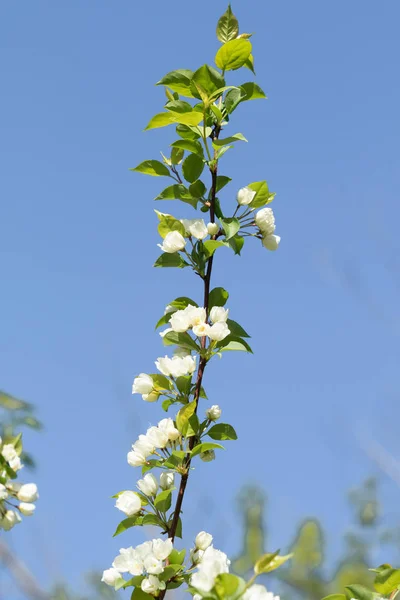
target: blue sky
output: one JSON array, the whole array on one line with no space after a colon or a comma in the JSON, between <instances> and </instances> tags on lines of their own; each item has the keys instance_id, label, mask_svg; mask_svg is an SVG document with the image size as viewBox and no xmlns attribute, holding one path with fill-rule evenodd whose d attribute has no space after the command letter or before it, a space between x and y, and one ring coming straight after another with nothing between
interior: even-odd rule
<instances>
[{"instance_id":1,"label":"blue sky","mask_svg":"<svg viewBox=\"0 0 400 600\"><path fill-rule=\"evenodd\" d=\"M83 570L107 567L120 547L141 542L144 531L135 531L113 541L111 535L119 518L109 496L134 484L137 475L125 462L126 451L139 433L162 417L161 408L131 396L131 383L136 373L150 370L163 348L153 327L168 301L181 294L200 297L200 285L189 272L151 269L158 254L155 208L190 217L190 208L171 202L157 205L152 201L164 182L131 173L127 169L166 150L175 137L171 128L143 133L144 125L163 104L163 92L153 84L168 71L212 62L216 50L215 23L227 3L220 1L157 3L89 1L3 3L0 30L2 85L0 104L1 282L1 387L35 404L46 427L44 435L28 434L25 439L40 465L35 477L42 491L37 515L13 533L13 543L44 585L61 576L77 587ZM235 177L222 196L223 206L233 205L236 189L264 177L277 195L273 204L282 246L273 254L249 243L241 259L221 250L216 263L214 283L229 288L231 315L253 335L254 356L228 355L208 369L206 386L211 402L222 405L225 420L236 427L240 438L213 463L197 465L184 506L188 538L201 529L214 529L217 545L234 554L241 536L233 497L244 483L258 481L270 496L271 547L286 546L300 518L316 514L330 526L333 554L340 550L340 535L349 520L344 497L349 486L378 470L360 447L360 433L382 442L394 454L398 453L399 386L398 381L399 314L398 227L399 120L398 39L399 4L395 0L338 2L246 0L232 5L243 31L253 31L257 80L270 98L239 107L229 132L243 132L250 144L239 144L223 158L223 173ZM393 519L398 518L398 488L382 474L382 495ZM243 82L252 78L248 72L234 75L232 81Z\"/></svg>"}]
</instances>

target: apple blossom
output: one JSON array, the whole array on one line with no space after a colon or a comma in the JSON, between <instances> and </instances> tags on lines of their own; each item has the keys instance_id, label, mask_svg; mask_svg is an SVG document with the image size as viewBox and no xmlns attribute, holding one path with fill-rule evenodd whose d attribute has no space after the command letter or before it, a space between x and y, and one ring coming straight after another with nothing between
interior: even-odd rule
<instances>
[{"instance_id":1,"label":"apple blossom","mask_svg":"<svg viewBox=\"0 0 400 600\"><path fill-rule=\"evenodd\" d=\"M132 546L128 548L121 548L120 553L114 560L112 567L119 571L120 573L124 573L128 572L132 575L137 576L142 575L143 571L143 562L136 551Z\"/></svg>"},{"instance_id":2,"label":"apple blossom","mask_svg":"<svg viewBox=\"0 0 400 600\"><path fill-rule=\"evenodd\" d=\"M156 426L151 426L147 431L146 436L151 443L153 443L156 448L163 448L167 445L169 440L166 432Z\"/></svg>"},{"instance_id":3,"label":"apple blossom","mask_svg":"<svg viewBox=\"0 0 400 600\"><path fill-rule=\"evenodd\" d=\"M262 585L258 584L254 584L248 588L243 595L243 600L280 600L279 596L274 596L274 593L268 592L266 588Z\"/></svg>"},{"instance_id":4,"label":"apple blossom","mask_svg":"<svg viewBox=\"0 0 400 600\"><path fill-rule=\"evenodd\" d=\"M221 322L226 323L229 314L229 310L219 306L213 306L210 312L210 320L214 323L219 323Z\"/></svg>"},{"instance_id":5,"label":"apple blossom","mask_svg":"<svg viewBox=\"0 0 400 600\"><path fill-rule=\"evenodd\" d=\"M140 452L136 450L131 450L133 451L128 452L127 457L128 464L135 467L137 466L141 466L146 463L146 457Z\"/></svg>"},{"instance_id":6,"label":"apple blossom","mask_svg":"<svg viewBox=\"0 0 400 600\"><path fill-rule=\"evenodd\" d=\"M210 236L215 235L218 233L219 229L219 225L217 223L213 223L211 222L207 224L207 230Z\"/></svg>"},{"instance_id":7,"label":"apple blossom","mask_svg":"<svg viewBox=\"0 0 400 600\"><path fill-rule=\"evenodd\" d=\"M37 485L33 483L29 483L31 484L26 484L22 485L18 491L17 496L20 501L27 502L34 502L39 498Z\"/></svg>"},{"instance_id":8,"label":"apple blossom","mask_svg":"<svg viewBox=\"0 0 400 600\"><path fill-rule=\"evenodd\" d=\"M7 510L0 522L0 528L2 528L6 531L8 531L12 529L15 525L21 522L21 519L17 512L16 512L12 510Z\"/></svg>"},{"instance_id":9,"label":"apple blossom","mask_svg":"<svg viewBox=\"0 0 400 600\"><path fill-rule=\"evenodd\" d=\"M203 240L208 234L208 230L205 224L203 219L182 219L181 221L187 233L199 240Z\"/></svg>"},{"instance_id":10,"label":"apple blossom","mask_svg":"<svg viewBox=\"0 0 400 600\"><path fill-rule=\"evenodd\" d=\"M207 334L211 340L216 341L221 341L227 337L230 333L230 331L226 323L224 322L217 322L212 325L209 329Z\"/></svg>"},{"instance_id":11,"label":"apple blossom","mask_svg":"<svg viewBox=\"0 0 400 600\"><path fill-rule=\"evenodd\" d=\"M141 582L141 590L147 594L154 594L160 590L166 589L166 585L164 581L160 581L155 575L150 575Z\"/></svg>"},{"instance_id":12,"label":"apple blossom","mask_svg":"<svg viewBox=\"0 0 400 600\"><path fill-rule=\"evenodd\" d=\"M171 471L163 471L160 476L160 485L161 489L166 490L172 488L174 485L174 480L175 474Z\"/></svg>"},{"instance_id":13,"label":"apple blossom","mask_svg":"<svg viewBox=\"0 0 400 600\"><path fill-rule=\"evenodd\" d=\"M209 334L211 327L208 323L202 323L193 327L193 333L198 337L203 337L209 335Z\"/></svg>"},{"instance_id":14,"label":"apple blossom","mask_svg":"<svg viewBox=\"0 0 400 600\"><path fill-rule=\"evenodd\" d=\"M147 374L141 372L134 380L132 388L132 394L138 393L141 394L149 394L153 389L154 384L152 378Z\"/></svg>"},{"instance_id":15,"label":"apple blossom","mask_svg":"<svg viewBox=\"0 0 400 600\"><path fill-rule=\"evenodd\" d=\"M174 253L184 249L185 245L186 245L186 241L182 234L177 231L170 231L165 237L162 244L157 244L164 252L169 253Z\"/></svg>"},{"instance_id":16,"label":"apple blossom","mask_svg":"<svg viewBox=\"0 0 400 600\"><path fill-rule=\"evenodd\" d=\"M0 501L5 500L8 496L8 492L6 486L2 484L0 484Z\"/></svg>"},{"instance_id":17,"label":"apple blossom","mask_svg":"<svg viewBox=\"0 0 400 600\"><path fill-rule=\"evenodd\" d=\"M187 375L193 373L196 367L196 358L190 355L184 357L174 356L171 358L167 356L159 358L155 363L158 370L163 374L167 376L178 377Z\"/></svg>"},{"instance_id":18,"label":"apple blossom","mask_svg":"<svg viewBox=\"0 0 400 600\"><path fill-rule=\"evenodd\" d=\"M20 512L25 516L32 516L34 513L36 508L35 504L26 502L21 502L18 507Z\"/></svg>"},{"instance_id":19,"label":"apple blossom","mask_svg":"<svg viewBox=\"0 0 400 600\"><path fill-rule=\"evenodd\" d=\"M273 251L277 249L279 245L281 238L280 236L275 235L271 234L264 237L263 238L262 242L263 246L269 250Z\"/></svg>"},{"instance_id":20,"label":"apple blossom","mask_svg":"<svg viewBox=\"0 0 400 600\"><path fill-rule=\"evenodd\" d=\"M160 395L158 392L153 391L153 392L146 394L142 394L142 399L145 401L150 403L155 402L157 401Z\"/></svg>"},{"instance_id":21,"label":"apple blossom","mask_svg":"<svg viewBox=\"0 0 400 600\"><path fill-rule=\"evenodd\" d=\"M239 205L249 205L252 201L254 198L256 194L256 192L247 187L244 187L239 190L237 194L237 201Z\"/></svg>"},{"instance_id":22,"label":"apple blossom","mask_svg":"<svg viewBox=\"0 0 400 600\"><path fill-rule=\"evenodd\" d=\"M120 572L116 569L113 567L103 571L103 573L101 581L107 584L107 585L115 587L116 584L120 582L123 578L121 576Z\"/></svg>"},{"instance_id":23,"label":"apple blossom","mask_svg":"<svg viewBox=\"0 0 400 600\"><path fill-rule=\"evenodd\" d=\"M169 418L165 418L158 423L158 428L165 432L168 437L168 440L171 442L176 440L179 438L180 434L178 430L174 425L173 419Z\"/></svg>"},{"instance_id":24,"label":"apple blossom","mask_svg":"<svg viewBox=\"0 0 400 600\"><path fill-rule=\"evenodd\" d=\"M206 415L210 420L214 421L219 419L222 413L221 409L218 405L214 405L207 409L206 411Z\"/></svg>"},{"instance_id":25,"label":"apple blossom","mask_svg":"<svg viewBox=\"0 0 400 600\"><path fill-rule=\"evenodd\" d=\"M131 491L124 491L117 497L115 506L121 511L124 512L127 516L131 516L140 512L141 508L141 501L139 496L135 492Z\"/></svg>"},{"instance_id":26,"label":"apple blossom","mask_svg":"<svg viewBox=\"0 0 400 600\"><path fill-rule=\"evenodd\" d=\"M265 237L266 236L274 233L275 229L275 218L272 209L268 207L266 207L257 212L255 216L255 220L256 224L259 228Z\"/></svg>"},{"instance_id":27,"label":"apple blossom","mask_svg":"<svg viewBox=\"0 0 400 600\"><path fill-rule=\"evenodd\" d=\"M157 539L153 540L153 544L152 549L154 556L159 560L164 560L172 553L173 547L172 539L168 538L167 540Z\"/></svg>"},{"instance_id":28,"label":"apple blossom","mask_svg":"<svg viewBox=\"0 0 400 600\"><path fill-rule=\"evenodd\" d=\"M230 562L227 557L226 554L209 546L205 551L200 563L197 564L198 571L192 575L190 582L192 587L196 588L199 592L207 594L213 587L217 576L224 573L228 573Z\"/></svg>"},{"instance_id":29,"label":"apple blossom","mask_svg":"<svg viewBox=\"0 0 400 600\"><path fill-rule=\"evenodd\" d=\"M144 568L147 572L147 573L155 575L160 574L163 572L163 566L162 561L156 558L153 554L149 554L144 560Z\"/></svg>"},{"instance_id":30,"label":"apple blossom","mask_svg":"<svg viewBox=\"0 0 400 600\"><path fill-rule=\"evenodd\" d=\"M197 549L204 551L211 545L213 539L212 535L204 531L200 531L197 535L195 539L195 545Z\"/></svg>"},{"instance_id":31,"label":"apple blossom","mask_svg":"<svg viewBox=\"0 0 400 600\"><path fill-rule=\"evenodd\" d=\"M158 483L156 477L151 473L147 473L143 479L139 479L137 483L138 489L144 494L151 497L156 495L158 487Z\"/></svg>"}]
</instances>

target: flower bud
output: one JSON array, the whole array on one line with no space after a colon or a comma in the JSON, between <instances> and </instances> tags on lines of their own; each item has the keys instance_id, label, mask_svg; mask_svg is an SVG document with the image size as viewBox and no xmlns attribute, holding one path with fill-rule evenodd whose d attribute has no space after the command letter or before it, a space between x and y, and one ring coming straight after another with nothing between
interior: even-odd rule
<instances>
[{"instance_id":1,"label":"flower bud","mask_svg":"<svg viewBox=\"0 0 400 600\"><path fill-rule=\"evenodd\" d=\"M30 484L26 484L22 485L18 492L17 496L20 501L29 503L37 500L39 496L38 494L38 490L36 484L32 483Z\"/></svg>"},{"instance_id":2,"label":"flower bud","mask_svg":"<svg viewBox=\"0 0 400 600\"><path fill-rule=\"evenodd\" d=\"M6 531L8 531L12 529L15 525L21 522L21 518L20 518L19 514L14 511L10 510L8 510L5 514L3 518L0 522L0 528L2 528Z\"/></svg>"},{"instance_id":3,"label":"flower bud","mask_svg":"<svg viewBox=\"0 0 400 600\"><path fill-rule=\"evenodd\" d=\"M103 573L101 581L107 585L115 587L115 586L119 581L123 579L121 575L118 570L114 568L109 568L111 569L104 570Z\"/></svg>"},{"instance_id":4,"label":"flower bud","mask_svg":"<svg viewBox=\"0 0 400 600\"><path fill-rule=\"evenodd\" d=\"M206 411L206 415L209 419L213 421L218 420L221 416L222 412L221 408L217 405L213 405L208 409Z\"/></svg>"},{"instance_id":5,"label":"flower bud","mask_svg":"<svg viewBox=\"0 0 400 600\"><path fill-rule=\"evenodd\" d=\"M204 531L200 531L197 535L195 539L195 544L197 549L204 551L211 545L213 539L212 535Z\"/></svg>"},{"instance_id":6,"label":"flower bud","mask_svg":"<svg viewBox=\"0 0 400 600\"><path fill-rule=\"evenodd\" d=\"M215 454L214 450L206 450L208 451L201 452L200 455L200 459L205 462L210 462L215 459Z\"/></svg>"},{"instance_id":7,"label":"flower bud","mask_svg":"<svg viewBox=\"0 0 400 600\"><path fill-rule=\"evenodd\" d=\"M166 490L171 489L174 485L174 473L171 471L165 471L161 473L160 478L160 485L161 489Z\"/></svg>"},{"instance_id":8,"label":"flower bud","mask_svg":"<svg viewBox=\"0 0 400 600\"><path fill-rule=\"evenodd\" d=\"M207 228L208 234L212 236L217 234L219 230L219 225L216 223L211 223L211 222L207 224Z\"/></svg>"},{"instance_id":9,"label":"flower bud","mask_svg":"<svg viewBox=\"0 0 400 600\"><path fill-rule=\"evenodd\" d=\"M212 325L209 329L207 334L211 340L217 341L221 341L227 337L230 333L230 331L226 323L224 322L217 322Z\"/></svg>"},{"instance_id":10,"label":"flower bud","mask_svg":"<svg viewBox=\"0 0 400 600\"><path fill-rule=\"evenodd\" d=\"M3 484L0 484L0 501L5 500L8 496L8 492L6 488Z\"/></svg>"},{"instance_id":11,"label":"flower bud","mask_svg":"<svg viewBox=\"0 0 400 600\"><path fill-rule=\"evenodd\" d=\"M134 467L139 466L141 466L146 463L146 458L143 453L137 450L131 450L127 455L127 460L129 465Z\"/></svg>"},{"instance_id":12,"label":"flower bud","mask_svg":"<svg viewBox=\"0 0 400 600\"><path fill-rule=\"evenodd\" d=\"M158 484L157 480L153 474L149 473L144 476L144 478L137 481L137 486L141 492L147 496L155 496L158 488Z\"/></svg>"},{"instance_id":13,"label":"flower bud","mask_svg":"<svg viewBox=\"0 0 400 600\"><path fill-rule=\"evenodd\" d=\"M150 575L141 582L141 588L143 592L150 595L154 594L159 590L167 588L165 582L161 581L154 575Z\"/></svg>"},{"instance_id":14,"label":"flower bud","mask_svg":"<svg viewBox=\"0 0 400 600\"><path fill-rule=\"evenodd\" d=\"M226 323L229 314L229 310L219 306L213 306L210 312L210 318L213 323Z\"/></svg>"},{"instance_id":15,"label":"flower bud","mask_svg":"<svg viewBox=\"0 0 400 600\"><path fill-rule=\"evenodd\" d=\"M244 187L239 190L237 194L237 201L239 205L249 205L252 201L254 198L256 194L256 192L247 187Z\"/></svg>"},{"instance_id":16,"label":"flower bud","mask_svg":"<svg viewBox=\"0 0 400 600\"><path fill-rule=\"evenodd\" d=\"M36 507L34 503L21 502L18 507L21 513L25 516L31 516L34 514Z\"/></svg>"},{"instance_id":17,"label":"flower bud","mask_svg":"<svg viewBox=\"0 0 400 600\"><path fill-rule=\"evenodd\" d=\"M139 496L135 492L131 491L123 491L118 497L116 501L115 507L122 511L128 516L132 516L140 512L141 508L141 501Z\"/></svg>"},{"instance_id":18,"label":"flower bud","mask_svg":"<svg viewBox=\"0 0 400 600\"><path fill-rule=\"evenodd\" d=\"M135 378L133 383L132 390L132 394L138 393L141 394L149 394L153 389L153 380L148 374L142 373Z\"/></svg>"},{"instance_id":19,"label":"flower bud","mask_svg":"<svg viewBox=\"0 0 400 600\"><path fill-rule=\"evenodd\" d=\"M144 394L142 394L142 399L147 402L156 402L158 399L160 394L158 392L154 391L153 392Z\"/></svg>"},{"instance_id":20,"label":"flower bud","mask_svg":"<svg viewBox=\"0 0 400 600\"><path fill-rule=\"evenodd\" d=\"M190 559L193 564L197 564L200 563L203 557L204 553L204 551L196 548L192 548L190 552Z\"/></svg>"},{"instance_id":21,"label":"flower bud","mask_svg":"<svg viewBox=\"0 0 400 600\"><path fill-rule=\"evenodd\" d=\"M170 231L165 237L162 244L157 244L164 252L169 253L174 253L183 249L186 245L186 241L182 234L177 231Z\"/></svg>"},{"instance_id":22,"label":"flower bud","mask_svg":"<svg viewBox=\"0 0 400 600\"><path fill-rule=\"evenodd\" d=\"M256 224L259 228L264 236L266 236L274 233L275 229L275 218L272 209L268 207L266 207L257 212L255 216L255 220Z\"/></svg>"},{"instance_id":23,"label":"flower bud","mask_svg":"<svg viewBox=\"0 0 400 600\"><path fill-rule=\"evenodd\" d=\"M280 243L281 237L276 235L268 235L263 238L262 243L265 248L271 251L276 251Z\"/></svg>"},{"instance_id":24,"label":"flower bud","mask_svg":"<svg viewBox=\"0 0 400 600\"><path fill-rule=\"evenodd\" d=\"M187 233L197 239L202 240L207 236L208 230L205 224L203 219L182 219L182 223Z\"/></svg>"}]
</instances>

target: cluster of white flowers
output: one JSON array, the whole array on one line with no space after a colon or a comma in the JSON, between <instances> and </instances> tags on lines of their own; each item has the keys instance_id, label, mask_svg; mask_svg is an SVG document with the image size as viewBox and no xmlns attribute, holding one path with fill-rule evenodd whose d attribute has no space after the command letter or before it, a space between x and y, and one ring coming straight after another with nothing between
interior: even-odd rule
<instances>
[{"instance_id":1,"label":"cluster of white flowers","mask_svg":"<svg viewBox=\"0 0 400 600\"><path fill-rule=\"evenodd\" d=\"M208 235L212 236L217 234L219 230L218 224L214 223L209 223L206 225L203 219L182 219L181 222L185 230L187 236L196 238L198 240L204 240ZM162 244L158 244L162 251L168 253L175 253L184 249L186 245L187 241L185 238L180 232L175 230L167 233Z\"/></svg>"},{"instance_id":2,"label":"cluster of white flowers","mask_svg":"<svg viewBox=\"0 0 400 600\"><path fill-rule=\"evenodd\" d=\"M280 236L274 235L275 229L275 218L272 209L268 207L266 207L257 212L255 219L256 224L259 228L263 238L262 242L264 247L272 251L277 249L281 240Z\"/></svg>"},{"instance_id":3,"label":"cluster of white flowers","mask_svg":"<svg viewBox=\"0 0 400 600\"><path fill-rule=\"evenodd\" d=\"M174 377L174 378L191 374L195 371L196 367L196 357L189 354L182 356L175 355L171 358L167 356L158 358L158 359L155 363L157 368L163 375L168 376Z\"/></svg>"},{"instance_id":4,"label":"cluster of white flowers","mask_svg":"<svg viewBox=\"0 0 400 600\"><path fill-rule=\"evenodd\" d=\"M262 585L258 584L253 584L243 595L243 600L280 600L280 596L275 596L272 592L268 592L266 588Z\"/></svg>"},{"instance_id":5,"label":"cluster of white flowers","mask_svg":"<svg viewBox=\"0 0 400 600\"><path fill-rule=\"evenodd\" d=\"M132 450L128 453L127 458L129 465L134 466L140 466L146 463L148 457L155 453L156 449L163 449L169 446L174 446L174 442L180 437L180 433L176 428L172 419L170 418L165 418L159 422L157 426L150 427L145 434L141 434L136 442L132 446Z\"/></svg>"},{"instance_id":6,"label":"cluster of white flowers","mask_svg":"<svg viewBox=\"0 0 400 600\"><path fill-rule=\"evenodd\" d=\"M197 568L197 572L192 575L190 581L191 586L197 590L201 595L206 594L214 587L216 577L221 574L229 572L230 561L225 553L214 548L211 544L213 537L205 532L200 532L196 537L195 548L191 550L191 558L193 563ZM199 595L195 595L194 599L202 597Z\"/></svg>"},{"instance_id":7,"label":"cluster of white flowers","mask_svg":"<svg viewBox=\"0 0 400 600\"><path fill-rule=\"evenodd\" d=\"M165 582L161 581L158 576L162 574L164 570L166 560L173 550L173 544L171 539L164 540L160 539L154 539L151 541L145 542L134 548L132 547L120 549L120 553L115 559L111 568L103 571L102 581L108 585L114 587L123 582L122 574L128 573L134 576L145 576L141 583L141 589L148 594L156 594L159 590L163 590L166 586Z\"/></svg>"},{"instance_id":8,"label":"cluster of white flowers","mask_svg":"<svg viewBox=\"0 0 400 600\"><path fill-rule=\"evenodd\" d=\"M207 316L205 308L189 305L184 309L174 312L169 320L171 327L163 331L162 336L171 331L181 333L192 329L193 333L198 337L208 336L212 341L221 341L231 333L226 322L229 314L229 309L216 306L211 309L210 316L211 326L207 321Z\"/></svg>"}]
</instances>

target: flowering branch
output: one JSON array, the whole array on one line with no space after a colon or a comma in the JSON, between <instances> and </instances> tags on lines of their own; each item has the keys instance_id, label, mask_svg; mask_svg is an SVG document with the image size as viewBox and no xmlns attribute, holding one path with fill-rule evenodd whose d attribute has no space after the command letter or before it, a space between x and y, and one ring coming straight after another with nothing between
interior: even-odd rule
<instances>
[{"instance_id":1,"label":"flowering branch","mask_svg":"<svg viewBox=\"0 0 400 600\"><path fill-rule=\"evenodd\" d=\"M189 592L196 598L218 599L224 597L252 599L273 598L263 587L253 583L259 574L273 570L288 559L275 553L262 556L255 566L254 576L248 583L228 572L230 562L225 554L213 547L211 534L199 532L190 553L188 566L184 564L185 550L179 551L172 545L182 534L181 510L193 460L198 457L205 462L215 459L215 450L224 447L218 442L238 439L234 428L228 423L217 423L223 412L215 404L205 411L205 419L200 416L199 403L201 398L207 399L203 384L205 370L209 361L227 351L252 351L247 341L248 335L240 324L229 318L229 309L224 308L229 296L224 288L210 288L215 252L226 246L239 256L247 237L258 237L267 249L276 250L281 239L275 235L275 220L272 210L267 206L274 198L265 181L254 182L239 190L233 216L225 216L220 200L220 192L232 179L219 175L219 164L224 154L238 141L247 141L241 132L222 138L221 133L230 125L234 111L243 102L266 97L261 88L253 81L237 86L226 85L225 73L242 68L254 70L251 35L239 32L238 22L230 7L218 21L217 36L222 44L215 57L216 67L205 65L193 72L185 69L170 72L157 83L164 87L167 100L165 110L151 118L146 130L173 125L179 138L172 143L170 157L162 155L163 161L146 160L132 170L147 175L172 178L175 182L160 193L155 200L178 200L210 215L208 224L202 218L182 219L157 211L162 252L154 267L191 268L203 281L203 306L187 297L176 298L167 306L156 326L168 325L161 335L164 345L174 347L174 356L161 357L155 362L158 373L141 373L134 380L132 392L141 394L144 401L155 402L163 396L162 407L167 412L171 406L179 409L173 418L166 418L140 435L128 455L128 463L135 467L141 466L143 478L137 482L138 492L127 490L116 495L116 507L127 515L113 535L118 535L133 526L156 525L168 539L155 539L135 547L122 548L111 568L103 572L103 581L116 589L133 587L132 599L143 600L152 596L163 599L166 591L187 584ZM200 177L206 167L212 176L209 192ZM174 506L171 510L176 475L180 480ZM152 472L156 468L161 471L159 481ZM127 581L123 576L126 572L133 576Z\"/></svg>"}]
</instances>

